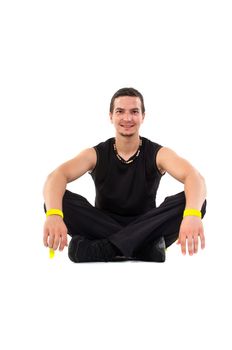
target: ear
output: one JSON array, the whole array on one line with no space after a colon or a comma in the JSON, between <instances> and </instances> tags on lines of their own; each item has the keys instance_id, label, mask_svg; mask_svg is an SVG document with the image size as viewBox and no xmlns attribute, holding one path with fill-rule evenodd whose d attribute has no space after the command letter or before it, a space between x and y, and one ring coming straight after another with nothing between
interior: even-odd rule
<instances>
[{"instance_id":1,"label":"ear","mask_svg":"<svg viewBox=\"0 0 232 350\"><path fill-rule=\"evenodd\" d=\"M112 124L113 122L112 117L112 113L110 111L109 115L111 122Z\"/></svg>"},{"instance_id":2,"label":"ear","mask_svg":"<svg viewBox=\"0 0 232 350\"><path fill-rule=\"evenodd\" d=\"M144 122L145 114L144 112L142 115L142 124Z\"/></svg>"}]
</instances>

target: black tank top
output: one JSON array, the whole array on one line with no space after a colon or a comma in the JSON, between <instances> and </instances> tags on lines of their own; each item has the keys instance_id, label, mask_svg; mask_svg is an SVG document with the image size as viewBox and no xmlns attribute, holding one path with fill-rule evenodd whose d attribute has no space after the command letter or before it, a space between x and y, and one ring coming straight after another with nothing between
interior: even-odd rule
<instances>
[{"instance_id":1,"label":"black tank top","mask_svg":"<svg viewBox=\"0 0 232 350\"><path fill-rule=\"evenodd\" d=\"M134 216L142 214L156 206L156 194L162 175L158 169L155 161L157 152L162 146L143 137L139 137L142 139L142 146L138 157L133 162L126 164L119 160L114 150L113 145L116 138L111 138L94 146L97 154L97 162L93 171L88 173L92 176L96 188L95 207L108 212L124 216Z\"/></svg>"}]
</instances>

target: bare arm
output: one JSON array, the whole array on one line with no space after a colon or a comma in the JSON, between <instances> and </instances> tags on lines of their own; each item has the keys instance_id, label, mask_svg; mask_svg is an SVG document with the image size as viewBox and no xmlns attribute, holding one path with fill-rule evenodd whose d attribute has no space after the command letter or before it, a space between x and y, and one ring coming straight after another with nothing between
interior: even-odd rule
<instances>
[{"instance_id":1,"label":"bare arm","mask_svg":"<svg viewBox=\"0 0 232 350\"><path fill-rule=\"evenodd\" d=\"M50 174L48 176L44 185L43 192L45 202L46 210L53 208L62 210L62 201L64 193L66 189L67 183L71 182L77 179L87 172L95 168L97 158L96 156L96 152L93 148L89 148L84 150L74 158L66 162L61 165ZM54 249L55 250L60 246L60 250L63 250L64 246L67 245L67 229L63 220L60 216L56 215L52 215L47 217L45 222L44 229L44 238L43 236L44 245Z\"/></svg>"},{"instance_id":2,"label":"bare arm","mask_svg":"<svg viewBox=\"0 0 232 350\"><path fill-rule=\"evenodd\" d=\"M159 168L161 172L166 171L173 177L179 181L184 184L184 188L186 197L186 208L194 208L200 210L206 197L206 187L205 182L203 176L199 173L197 169L190 164L187 160L177 155L174 151L167 147L163 147L158 152L156 161Z\"/></svg>"},{"instance_id":3,"label":"bare arm","mask_svg":"<svg viewBox=\"0 0 232 350\"><path fill-rule=\"evenodd\" d=\"M46 207L46 211L52 208L54 208L62 210L62 199L66 188L67 182L68 184L65 174L63 174L61 170L57 169L51 173L47 178L46 183L45 181L43 192Z\"/></svg>"},{"instance_id":4,"label":"bare arm","mask_svg":"<svg viewBox=\"0 0 232 350\"><path fill-rule=\"evenodd\" d=\"M207 192L204 178L188 161L178 156L175 152L168 148L164 147L158 150L156 162L159 169L166 171L176 179L184 184L184 188L186 199L186 208L192 208L200 210L206 198L206 192ZM192 216L187 216L182 221L179 232L179 237L178 241L181 245L182 254L186 254L186 242L188 245L188 250L190 255L192 255L198 251L198 235L201 240L201 248L205 248L205 240L202 222L200 218Z\"/></svg>"},{"instance_id":5,"label":"bare arm","mask_svg":"<svg viewBox=\"0 0 232 350\"><path fill-rule=\"evenodd\" d=\"M54 208L62 210L62 200L67 184L77 179L83 175L88 171L92 170L96 164L96 151L92 148L88 148L80 153L74 158L66 162L61 165L50 174L48 176L44 186L43 193L46 206L46 209Z\"/></svg>"},{"instance_id":6,"label":"bare arm","mask_svg":"<svg viewBox=\"0 0 232 350\"><path fill-rule=\"evenodd\" d=\"M186 208L194 208L200 210L206 198L207 191L206 188L205 180L204 179L200 173L196 171L191 171L193 172L189 173L185 180L184 184L184 188L186 197Z\"/></svg>"}]
</instances>

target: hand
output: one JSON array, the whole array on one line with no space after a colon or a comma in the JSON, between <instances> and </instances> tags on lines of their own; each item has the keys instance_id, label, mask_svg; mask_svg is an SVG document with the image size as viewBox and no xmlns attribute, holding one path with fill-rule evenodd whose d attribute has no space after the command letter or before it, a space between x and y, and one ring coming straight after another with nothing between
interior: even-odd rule
<instances>
[{"instance_id":1,"label":"hand","mask_svg":"<svg viewBox=\"0 0 232 350\"><path fill-rule=\"evenodd\" d=\"M67 233L68 231L66 226L61 216L55 215L49 215L51 216L47 216L44 226L44 233L43 240L45 247L47 247L51 248L55 251L59 246L59 250L62 251L66 245L67 246L68 246L67 241Z\"/></svg>"},{"instance_id":2,"label":"hand","mask_svg":"<svg viewBox=\"0 0 232 350\"><path fill-rule=\"evenodd\" d=\"M184 217L180 226L179 234L179 238L178 239L177 244L181 244L181 248L182 254L186 255L186 240L187 242L189 255L193 255L193 254L198 252L198 239L200 236L201 244L201 249L205 249L205 242L204 231L202 222L200 218L196 216L187 216L185 217Z\"/></svg>"}]
</instances>

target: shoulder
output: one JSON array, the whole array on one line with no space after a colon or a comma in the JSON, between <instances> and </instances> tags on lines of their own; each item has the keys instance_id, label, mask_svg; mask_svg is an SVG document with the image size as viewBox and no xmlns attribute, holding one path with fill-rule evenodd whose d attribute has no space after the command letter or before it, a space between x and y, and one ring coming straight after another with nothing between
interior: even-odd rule
<instances>
[{"instance_id":1,"label":"shoulder","mask_svg":"<svg viewBox=\"0 0 232 350\"><path fill-rule=\"evenodd\" d=\"M103 164L103 167L107 161L110 148L114 138L110 138L106 140L102 142L101 142L89 149L89 155L91 155L93 163L92 163L93 165L91 170L90 173L93 173L95 169L96 171L97 165L102 164Z\"/></svg>"},{"instance_id":2,"label":"shoulder","mask_svg":"<svg viewBox=\"0 0 232 350\"><path fill-rule=\"evenodd\" d=\"M147 146L147 150L151 149L151 155L156 167L157 167L161 175L165 174L167 170L167 164L174 163L179 158L177 154L171 148L164 146L157 142L152 141L146 138L143 138L145 143Z\"/></svg>"},{"instance_id":3,"label":"shoulder","mask_svg":"<svg viewBox=\"0 0 232 350\"><path fill-rule=\"evenodd\" d=\"M175 151L168 147L162 146L157 154L157 162L162 163L169 160L173 160L179 158L179 157Z\"/></svg>"},{"instance_id":4,"label":"shoulder","mask_svg":"<svg viewBox=\"0 0 232 350\"><path fill-rule=\"evenodd\" d=\"M143 137L141 137L144 144L147 149L149 149L153 151L157 151L162 147L163 147L162 145L156 142L150 140L150 139Z\"/></svg>"},{"instance_id":5,"label":"shoulder","mask_svg":"<svg viewBox=\"0 0 232 350\"><path fill-rule=\"evenodd\" d=\"M142 138L144 145L144 151L146 154L146 155L151 161L154 167L155 164L155 167L162 176L163 174L164 176L165 172L161 167L157 161L158 153L159 155L160 150L164 148L162 145L147 138L143 137Z\"/></svg>"},{"instance_id":6,"label":"shoulder","mask_svg":"<svg viewBox=\"0 0 232 350\"><path fill-rule=\"evenodd\" d=\"M96 150L100 150L107 149L112 143L114 139L113 137L111 138L110 138L106 140L101 142L94 146L92 147Z\"/></svg>"},{"instance_id":7,"label":"shoulder","mask_svg":"<svg viewBox=\"0 0 232 350\"><path fill-rule=\"evenodd\" d=\"M182 182L184 182L185 179L187 175L191 172L197 172L197 171L189 161L178 155L175 151L168 147L163 147L158 151L156 162L157 162L157 166L165 171L166 171L172 176L178 180Z\"/></svg>"},{"instance_id":8,"label":"shoulder","mask_svg":"<svg viewBox=\"0 0 232 350\"><path fill-rule=\"evenodd\" d=\"M96 151L94 147L90 147L90 148L85 149L79 154L82 155L83 159L84 159L88 160L91 165L89 170L90 172L95 168L97 160L97 155Z\"/></svg>"},{"instance_id":9,"label":"shoulder","mask_svg":"<svg viewBox=\"0 0 232 350\"><path fill-rule=\"evenodd\" d=\"M161 171L162 172L166 171L166 167L165 165L167 162L175 160L178 155L172 149L168 147L163 146L158 150L157 154L156 159L157 168L158 166Z\"/></svg>"}]
</instances>

